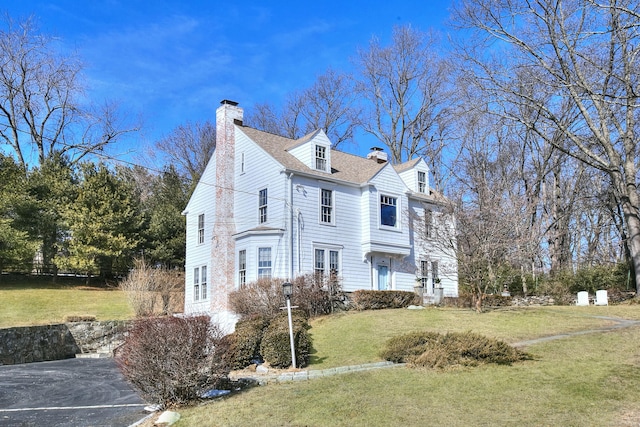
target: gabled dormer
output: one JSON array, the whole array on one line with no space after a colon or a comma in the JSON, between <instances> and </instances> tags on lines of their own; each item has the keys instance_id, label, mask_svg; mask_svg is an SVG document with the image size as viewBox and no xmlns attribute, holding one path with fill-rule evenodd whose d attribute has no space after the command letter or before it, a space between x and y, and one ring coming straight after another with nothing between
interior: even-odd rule
<instances>
[{"instance_id":1,"label":"gabled dormer","mask_svg":"<svg viewBox=\"0 0 640 427\"><path fill-rule=\"evenodd\" d=\"M429 168L426 163L422 158L417 158L396 166L396 171L410 190L415 193L428 195L430 194L429 179Z\"/></svg>"},{"instance_id":2,"label":"gabled dormer","mask_svg":"<svg viewBox=\"0 0 640 427\"><path fill-rule=\"evenodd\" d=\"M300 139L300 143L287 151L311 169L317 171L331 173L331 142L323 130L318 130L313 133L306 136Z\"/></svg>"}]
</instances>

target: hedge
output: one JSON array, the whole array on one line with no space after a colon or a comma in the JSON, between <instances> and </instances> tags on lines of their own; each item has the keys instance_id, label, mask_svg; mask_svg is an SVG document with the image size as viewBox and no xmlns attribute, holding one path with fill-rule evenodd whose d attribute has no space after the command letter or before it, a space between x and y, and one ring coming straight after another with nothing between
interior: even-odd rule
<instances>
[{"instance_id":1,"label":"hedge","mask_svg":"<svg viewBox=\"0 0 640 427\"><path fill-rule=\"evenodd\" d=\"M419 296L415 292L401 291L385 291L359 290L352 293L351 297L354 308L358 310L371 310L393 308L404 308L412 305L416 305L421 303Z\"/></svg>"}]
</instances>

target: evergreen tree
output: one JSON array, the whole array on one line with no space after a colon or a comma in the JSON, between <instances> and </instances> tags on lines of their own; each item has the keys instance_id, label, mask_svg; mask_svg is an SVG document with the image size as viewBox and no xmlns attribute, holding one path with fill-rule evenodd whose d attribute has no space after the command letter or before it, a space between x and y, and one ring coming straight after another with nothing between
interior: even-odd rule
<instances>
[{"instance_id":1,"label":"evergreen tree","mask_svg":"<svg viewBox=\"0 0 640 427\"><path fill-rule=\"evenodd\" d=\"M152 263L158 263L168 268L177 267L181 268L184 266L186 225L182 212L189 200L189 185L178 173L173 166L169 166L163 173L155 178L152 185L151 195L145 203L149 218L149 227L147 231L147 259Z\"/></svg>"},{"instance_id":2,"label":"evergreen tree","mask_svg":"<svg viewBox=\"0 0 640 427\"><path fill-rule=\"evenodd\" d=\"M103 277L112 277L114 270L121 272L126 270L141 242L140 234L144 221L140 206L140 198L132 181L128 180L123 172L111 171L105 164L82 164L80 183L76 200L64 212L63 216L69 228L69 233L66 257L57 255L55 263L70 270L85 273L89 276L98 273Z\"/></svg>"},{"instance_id":3,"label":"evergreen tree","mask_svg":"<svg viewBox=\"0 0 640 427\"><path fill-rule=\"evenodd\" d=\"M25 172L12 158L0 154L0 272L7 270L30 270L30 264L36 247L26 231L20 228L19 220L19 207L24 199L25 189Z\"/></svg>"}]
</instances>

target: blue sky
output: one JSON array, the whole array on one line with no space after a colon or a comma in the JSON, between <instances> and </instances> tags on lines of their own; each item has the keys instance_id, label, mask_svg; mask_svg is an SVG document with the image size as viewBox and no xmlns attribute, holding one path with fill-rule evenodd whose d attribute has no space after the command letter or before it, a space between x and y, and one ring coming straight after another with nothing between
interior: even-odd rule
<instances>
[{"instance_id":1,"label":"blue sky","mask_svg":"<svg viewBox=\"0 0 640 427\"><path fill-rule=\"evenodd\" d=\"M339 70L347 69L358 48L366 48L372 36L377 36L385 44L389 40L393 26L409 24L422 30L443 30L450 2L433 0L399 1L325 1L321 2L261 1L226 2L214 1L85 0L81 1L64 0L56 1L22 0L3 4L0 8L16 20L34 14L41 32L57 37L63 49L76 49L85 64L84 76L89 89L87 95L98 101L106 99L116 101L126 114L143 117L143 132L134 140L123 141L112 153L132 158L180 124L215 118L215 111L221 99L232 99L247 109L257 103L269 102L279 105L289 93L307 87L330 66ZM360 144L349 151L367 150L369 145Z\"/></svg>"}]
</instances>

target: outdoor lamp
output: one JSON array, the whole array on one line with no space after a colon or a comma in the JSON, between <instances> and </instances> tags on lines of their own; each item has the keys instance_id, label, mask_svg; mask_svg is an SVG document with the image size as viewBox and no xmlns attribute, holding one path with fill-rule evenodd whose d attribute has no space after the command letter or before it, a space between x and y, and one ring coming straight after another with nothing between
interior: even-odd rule
<instances>
[{"instance_id":1,"label":"outdoor lamp","mask_svg":"<svg viewBox=\"0 0 640 427\"><path fill-rule=\"evenodd\" d=\"M292 319L291 308L291 303L290 299L293 292L293 284L289 282L284 282L282 285L284 295L286 300L288 317L289 330L291 351L292 363L292 367L296 370L296 364L295 347L294 340Z\"/></svg>"},{"instance_id":2,"label":"outdoor lamp","mask_svg":"<svg viewBox=\"0 0 640 427\"><path fill-rule=\"evenodd\" d=\"M282 284L283 292L285 299L289 300L293 292L293 284L289 282L286 282Z\"/></svg>"}]
</instances>

